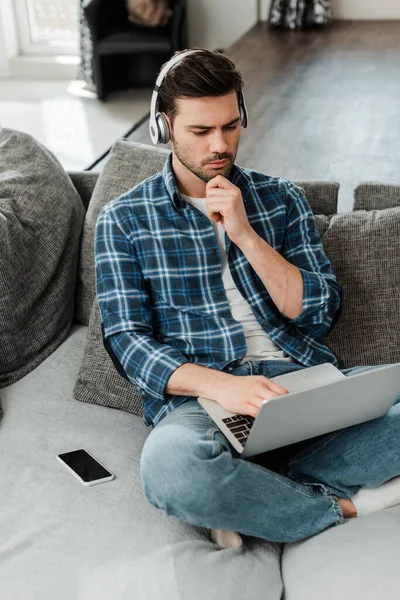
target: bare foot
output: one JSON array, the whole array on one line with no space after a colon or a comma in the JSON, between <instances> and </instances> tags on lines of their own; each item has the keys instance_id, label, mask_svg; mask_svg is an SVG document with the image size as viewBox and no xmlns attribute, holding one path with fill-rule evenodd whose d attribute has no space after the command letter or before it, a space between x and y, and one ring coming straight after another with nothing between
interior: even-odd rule
<instances>
[{"instance_id":1,"label":"bare foot","mask_svg":"<svg viewBox=\"0 0 400 600\"><path fill-rule=\"evenodd\" d=\"M344 519L345 518L352 518L357 517L357 511L355 506L351 500L349 499L341 498L337 498L338 500L339 505L342 511Z\"/></svg>"},{"instance_id":2,"label":"bare foot","mask_svg":"<svg viewBox=\"0 0 400 600\"><path fill-rule=\"evenodd\" d=\"M242 545L242 540L241 536L237 533L232 531L228 531L219 529L211 529L211 538L213 542L217 544L220 548L225 549L239 547Z\"/></svg>"}]
</instances>

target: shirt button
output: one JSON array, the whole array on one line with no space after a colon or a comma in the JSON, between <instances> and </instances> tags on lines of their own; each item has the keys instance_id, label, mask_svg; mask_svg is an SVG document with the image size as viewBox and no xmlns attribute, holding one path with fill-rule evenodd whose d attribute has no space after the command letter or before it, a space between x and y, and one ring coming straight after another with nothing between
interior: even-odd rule
<instances>
[{"instance_id":1,"label":"shirt button","mask_svg":"<svg viewBox=\"0 0 400 600\"><path fill-rule=\"evenodd\" d=\"M299 351L303 350L303 347L300 345L295 348Z\"/></svg>"},{"instance_id":2,"label":"shirt button","mask_svg":"<svg viewBox=\"0 0 400 600\"><path fill-rule=\"evenodd\" d=\"M242 353L240 356L239 354L239 359L243 359L243 355L244 356Z\"/></svg>"},{"instance_id":3,"label":"shirt button","mask_svg":"<svg viewBox=\"0 0 400 600\"><path fill-rule=\"evenodd\" d=\"M217 255L217 250L213 250L212 253L213 255Z\"/></svg>"}]
</instances>

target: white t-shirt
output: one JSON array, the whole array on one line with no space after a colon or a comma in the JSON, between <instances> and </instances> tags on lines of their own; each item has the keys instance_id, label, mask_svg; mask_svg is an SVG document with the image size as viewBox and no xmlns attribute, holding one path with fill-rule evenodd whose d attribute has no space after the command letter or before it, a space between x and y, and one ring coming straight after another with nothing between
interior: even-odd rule
<instances>
[{"instance_id":1,"label":"white t-shirt","mask_svg":"<svg viewBox=\"0 0 400 600\"><path fill-rule=\"evenodd\" d=\"M206 198L195 198L182 194L182 198L194 206L208 217L214 229L221 254L222 264L222 278L226 294L230 307L234 319L242 324L247 345L247 352L240 364L248 361L267 360L281 360L292 361L291 357L274 343L261 327L254 314L249 303L243 297L239 291L231 275L227 259L225 243L225 232L221 224L216 222L209 217L206 202Z\"/></svg>"}]
</instances>

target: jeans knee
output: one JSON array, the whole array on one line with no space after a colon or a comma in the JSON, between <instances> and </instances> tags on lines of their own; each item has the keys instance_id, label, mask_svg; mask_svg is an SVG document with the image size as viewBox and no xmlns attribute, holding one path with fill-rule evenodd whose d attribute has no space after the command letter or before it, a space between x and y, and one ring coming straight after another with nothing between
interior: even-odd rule
<instances>
[{"instance_id":1,"label":"jeans knee","mask_svg":"<svg viewBox=\"0 0 400 600\"><path fill-rule=\"evenodd\" d=\"M206 495L209 502L208 488L211 487L212 469L208 463L211 462L210 445L205 440L201 440L189 429L172 425L158 429L154 429L146 440L142 452L140 464L140 472L142 487L148 501L156 507L164 510L169 514L175 514L180 507L185 510L191 509L195 505L202 504Z\"/></svg>"}]
</instances>

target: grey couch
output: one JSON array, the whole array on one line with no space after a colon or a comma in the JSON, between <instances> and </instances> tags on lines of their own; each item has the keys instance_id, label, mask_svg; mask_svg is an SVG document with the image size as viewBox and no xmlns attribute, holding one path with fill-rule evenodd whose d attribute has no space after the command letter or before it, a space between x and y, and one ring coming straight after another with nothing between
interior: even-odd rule
<instances>
[{"instance_id":1,"label":"grey couch","mask_svg":"<svg viewBox=\"0 0 400 600\"><path fill-rule=\"evenodd\" d=\"M392 600L399 595L400 506L357 518L296 543L281 544L244 536L244 543L241 549L219 550L210 540L205 530L164 514L148 503L142 491L140 479L140 458L142 446L150 432L139 414L75 400L74 390L87 346L88 327L75 319L66 336L51 353L28 373L0 390L4 414L0 427L0 466L1 488L0 517L0 597L4 600L207 600L215 599L290 600ZM336 215L338 183L300 182L318 219L318 226L340 276L347 290L358 285L357 273L363 257L357 253L357 239L370 239L371 261L380 261L376 271L384 272L391 255L386 244L379 257L371 228L385 212L392 222L390 248L397 253L399 233L400 189L392 185L362 184L355 191L356 235L350 237L352 244L337 243L337 232L346 230L351 215ZM372 318L368 328L381 327L387 336L380 345L364 339L367 354L354 356L352 348L360 345L360 340L351 339L361 328L362 290L356 288L354 297L347 291L343 315L334 331L337 338L326 339L340 355L342 364L397 362L399 342L398 329L389 331L385 319L398 318L399 291L397 279L390 288L376 324ZM57 453L85 447L115 474L113 482L86 488L64 470L55 459ZM72 173L71 178L87 210L98 177L96 173ZM375 271L362 274L371 280L375 277ZM388 345L392 353L385 356ZM145 147L147 155L154 151Z\"/></svg>"}]
</instances>

